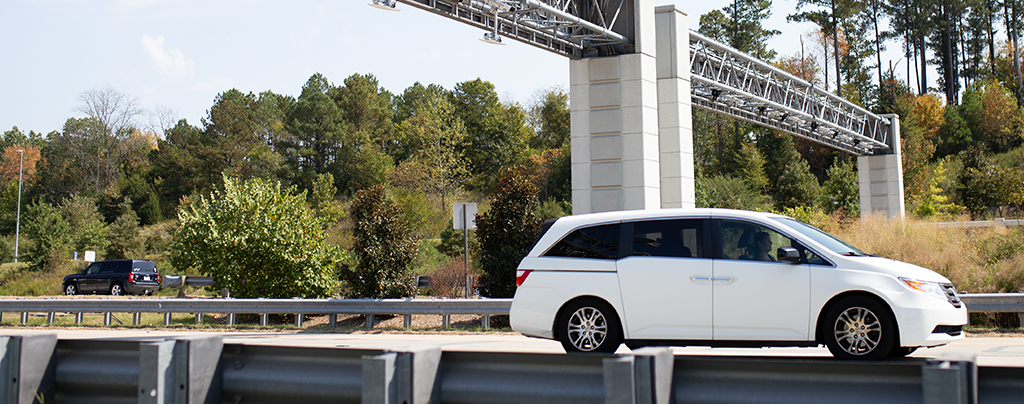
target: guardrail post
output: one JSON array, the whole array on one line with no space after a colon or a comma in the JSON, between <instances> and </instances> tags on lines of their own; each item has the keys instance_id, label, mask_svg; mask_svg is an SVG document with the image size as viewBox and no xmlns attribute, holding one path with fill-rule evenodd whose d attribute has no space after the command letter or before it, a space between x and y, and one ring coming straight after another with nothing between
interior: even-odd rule
<instances>
[{"instance_id":1,"label":"guardrail post","mask_svg":"<svg viewBox=\"0 0 1024 404\"><path fill-rule=\"evenodd\" d=\"M179 383L175 378L174 365L174 354L175 342L170 340L151 342L144 342L139 344L139 373L138 377L139 397L137 401L140 404L177 404L176 395Z\"/></svg>"},{"instance_id":2,"label":"guardrail post","mask_svg":"<svg viewBox=\"0 0 1024 404\"><path fill-rule=\"evenodd\" d=\"M440 380L439 373L442 351L439 347L423 347L397 352L396 364L397 396L397 403L414 404L427 404L440 403Z\"/></svg>"},{"instance_id":3,"label":"guardrail post","mask_svg":"<svg viewBox=\"0 0 1024 404\"><path fill-rule=\"evenodd\" d=\"M236 321L236 313L229 313L227 322L228 322L227 326L234 326Z\"/></svg>"},{"instance_id":4,"label":"guardrail post","mask_svg":"<svg viewBox=\"0 0 1024 404\"><path fill-rule=\"evenodd\" d=\"M162 341L141 343L139 347L139 404L210 404L222 402L222 388L221 359L223 344L221 336L207 336L187 337Z\"/></svg>"},{"instance_id":5,"label":"guardrail post","mask_svg":"<svg viewBox=\"0 0 1024 404\"><path fill-rule=\"evenodd\" d=\"M295 326L298 327L302 327L303 323L303 314L301 313L297 313L299 314L295 314Z\"/></svg>"},{"instance_id":6,"label":"guardrail post","mask_svg":"<svg viewBox=\"0 0 1024 404\"><path fill-rule=\"evenodd\" d=\"M37 397L42 398L42 403L50 403L55 399L56 361L56 347L57 341L56 334L38 334L34 335L12 336L0 337L0 386L0 401L7 403L30 404L36 402Z\"/></svg>"},{"instance_id":7,"label":"guardrail post","mask_svg":"<svg viewBox=\"0 0 1024 404\"><path fill-rule=\"evenodd\" d=\"M269 314L267 313L263 313L261 314L260 315L260 326L267 326L269 322Z\"/></svg>"},{"instance_id":8,"label":"guardrail post","mask_svg":"<svg viewBox=\"0 0 1024 404\"><path fill-rule=\"evenodd\" d=\"M442 350L436 347L423 347L397 352L388 352L380 355L364 356L362 360L362 404L428 404L440 402L440 383L439 372Z\"/></svg>"},{"instance_id":9,"label":"guardrail post","mask_svg":"<svg viewBox=\"0 0 1024 404\"><path fill-rule=\"evenodd\" d=\"M674 366L674 355L670 348L647 347L632 351L635 358L635 369L637 393L637 403L668 404L671 391Z\"/></svg>"},{"instance_id":10,"label":"guardrail post","mask_svg":"<svg viewBox=\"0 0 1024 404\"><path fill-rule=\"evenodd\" d=\"M22 312L21 315L20 321L22 325L27 324L28 320L29 314L28 312Z\"/></svg>"},{"instance_id":11,"label":"guardrail post","mask_svg":"<svg viewBox=\"0 0 1024 404\"><path fill-rule=\"evenodd\" d=\"M403 316L403 326L406 330L411 328L411 317L413 317L409 314L407 314Z\"/></svg>"},{"instance_id":12,"label":"guardrail post","mask_svg":"<svg viewBox=\"0 0 1024 404\"><path fill-rule=\"evenodd\" d=\"M365 328L370 329L374 328L375 319L373 314L367 314L366 317L365 324Z\"/></svg>"},{"instance_id":13,"label":"guardrail post","mask_svg":"<svg viewBox=\"0 0 1024 404\"><path fill-rule=\"evenodd\" d=\"M668 404L670 400L674 358L672 352L669 348L641 348L632 354L603 359L605 399L605 404Z\"/></svg>"},{"instance_id":14,"label":"guardrail post","mask_svg":"<svg viewBox=\"0 0 1024 404\"><path fill-rule=\"evenodd\" d=\"M164 314L164 324L165 326L169 326L171 323L172 317L172 313L170 312L168 312Z\"/></svg>"},{"instance_id":15,"label":"guardrail post","mask_svg":"<svg viewBox=\"0 0 1024 404\"><path fill-rule=\"evenodd\" d=\"M104 325L107 326L111 325L111 323L112 313L108 312L105 312L104 315Z\"/></svg>"},{"instance_id":16,"label":"guardrail post","mask_svg":"<svg viewBox=\"0 0 1024 404\"><path fill-rule=\"evenodd\" d=\"M75 320L75 324L78 325L82 324L82 323L84 319L84 313L82 312L77 312L76 315Z\"/></svg>"},{"instance_id":17,"label":"guardrail post","mask_svg":"<svg viewBox=\"0 0 1024 404\"><path fill-rule=\"evenodd\" d=\"M394 375L395 371L395 362L397 357L397 353L386 353L381 355L365 356L362 359L362 397L361 402L364 404L397 404L397 386Z\"/></svg>"},{"instance_id":18,"label":"guardrail post","mask_svg":"<svg viewBox=\"0 0 1024 404\"><path fill-rule=\"evenodd\" d=\"M339 316L335 313L333 313L328 315L328 319L329 323L328 326L331 328L336 328L337 326L337 316Z\"/></svg>"},{"instance_id":19,"label":"guardrail post","mask_svg":"<svg viewBox=\"0 0 1024 404\"><path fill-rule=\"evenodd\" d=\"M603 375L605 395L604 404L638 404L635 399L636 391L634 369L634 364L635 358L632 356L618 356L610 358L603 358Z\"/></svg>"},{"instance_id":20,"label":"guardrail post","mask_svg":"<svg viewBox=\"0 0 1024 404\"><path fill-rule=\"evenodd\" d=\"M931 360L922 366L922 383L924 403L929 404L977 404L978 391L977 368L974 355L951 355L947 354Z\"/></svg>"},{"instance_id":21,"label":"guardrail post","mask_svg":"<svg viewBox=\"0 0 1024 404\"><path fill-rule=\"evenodd\" d=\"M133 313L133 326L138 326L141 322L141 313L137 312L135 313Z\"/></svg>"},{"instance_id":22,"label":"guardrail post","mask_svg":"<svg viewBox=\"0 0 1024 404\"><path fill-rule=\"evenodd\" d=\"M53 324L55 319L55 313L51 312L50 312L48 313L47 314L47 324Z\"/></svg>"},{"instance_id":23,"label":"guardrail post","mask_svg":"<svg viewBox=\"0 0 1024 404\"><path fill-rule=\"evenodd\" d=\"M1017 313L1019 317L1019 326L1020 328L1024 328L1024 312L1020 313Z\"/></svg>"},{"instance_id":24,"label":"guardrail post","mask_svg":"<svg viewBox=\"0 0 1024 404\"><path fill-rule=\"evenodd\" d=\"M450 328L450 324L451 316L446 314L447 315L442 315L442 329L446 329Z\"/></svg>"},{"instance_id":25,"label":"guardrail post","mask_svg":"<svg viewBox=\"0 0 1024 404\"><path fill-rule=\"evenodd\" d=\"M223 341L220 335L203 335L176 339L175 356L188 360L177 362L176 371L176 377L179 381L178 392L182 391L180 381L186 381L184 389L186 401L179 399L178 403L201 404L218 404L222 402L222 376L221 365L223 349Z\"/></svg>"},{"instance_id":26,"label":"guardrail post","mask_svg":"<svg viewBox=\"0 0 1024 404\"><path fill-rule=\"evenodd\" d=\"M489 330L490 328L490 314L486 314L482 316L482 326L483 330Z\"/></svg>"}]
</instances>

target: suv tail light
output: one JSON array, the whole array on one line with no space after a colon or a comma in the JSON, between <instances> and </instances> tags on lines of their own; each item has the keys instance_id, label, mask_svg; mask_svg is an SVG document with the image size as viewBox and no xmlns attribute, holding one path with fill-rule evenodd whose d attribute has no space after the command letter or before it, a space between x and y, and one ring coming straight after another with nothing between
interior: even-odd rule
<instances>
[{"instance_id":1,"label":"suv tail light","mask_svg":"<svg viewBox=\"0 0 1024 404\"><path fill-rule=\"evenodd\" d=\"M521 286L532 271L533 270L518 270L517 272L516 283L517 287Z\"/></svg>"},{"instance_id":2,"label":"suv tail light","mask_svg":"<svg viewBox=\"0 0 1024 404\"><path fill-rule=\"evenodd\" d=\"M154 278L154 281L159 282L160 282L160 276L157 272L157 274L155 274L153 278Z\"/></svg>"},{"instance_id":3,"label":"suv tail light","mask_svg":"<svg viewBox=\"0 0 1024 404\"><path fill-rule=\"evenodd\" d=\"M135 281L135 274L134 272L130 272L128 276L128 281L131 282Z\"/></svg>"}]
</instances>

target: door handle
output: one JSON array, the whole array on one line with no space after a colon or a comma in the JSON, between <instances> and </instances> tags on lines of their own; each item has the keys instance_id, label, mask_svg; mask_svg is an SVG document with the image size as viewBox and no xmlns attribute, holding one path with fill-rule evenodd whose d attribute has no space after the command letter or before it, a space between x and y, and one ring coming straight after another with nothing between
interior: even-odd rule
<instances>
[{"instance_id":1,"label":"door handle","mask_svg":"<svg viewBox=\"0 0 1024 404\"><path fill-rule=\"evenodd\" d=\"M712 283L717 284L731 284L736 282L738 278L732 277L716 277L711 279Z\"/></svg>"},{"instance_id":2,"label":"door handle","mask_svg":"<svg viewBox=\"0 0 1024 404\"><path fill-rule=\"evenodd\" d=\"M714 280L715 279L709 276L691 276L690 278L692 282L696 283L705 284L712 284Z\"/></svg>"}]
</instances>

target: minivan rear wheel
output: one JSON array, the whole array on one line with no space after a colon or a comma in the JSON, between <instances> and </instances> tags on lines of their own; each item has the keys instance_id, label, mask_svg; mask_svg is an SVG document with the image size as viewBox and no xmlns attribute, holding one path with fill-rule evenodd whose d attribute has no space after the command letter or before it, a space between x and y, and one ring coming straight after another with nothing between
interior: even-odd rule
<instances>
[{"instance_id":1,"label":"minivan rear wheel","mask_svg":"<svg viewBox=\"0 0 1024 404\"><path fill-rule=\"evenodd\" d=\"M894 344L897 340L895 322L888 310L883 304L874 299L863 296L850 296L839 301L829 310L825 320L825 328L824 333L825 343L831 353L838 359L855 360L880 360L886 358L892 352Z\"/></svg>"},{"instance_id":2,"label":"minivan rear wheel","mask_svg":"<svg viewBox=\"0 0 1024 404\"><path fill-rule=\"evenodd\" d=\"M558 336L561 343L566 352L587 352L614 353L622 341L622 333L618 318L613 309L605 302L595 299L580 299L571 303L564 308L558 322Z\"/></svg>"}]
</instances>

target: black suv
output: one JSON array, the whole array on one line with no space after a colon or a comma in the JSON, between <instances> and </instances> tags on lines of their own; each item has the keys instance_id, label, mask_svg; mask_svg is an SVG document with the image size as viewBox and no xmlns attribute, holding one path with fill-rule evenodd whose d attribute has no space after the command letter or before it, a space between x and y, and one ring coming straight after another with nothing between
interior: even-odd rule
<instances>
[{"instance_id":1,"label":"black suv","mask_svg":"<svg viewBox=\"0 0 1024 404\"><path fill-rule=\"evenodd\" d=\"M107 293L117 296L127 294L143 294L148 295L160 288L160 277L154 262L146 260L116 259L94 262L78 274L67 275L63 280L62 289L66 295L74 295L82 293Z\"/></svg>"}]
</instances>

